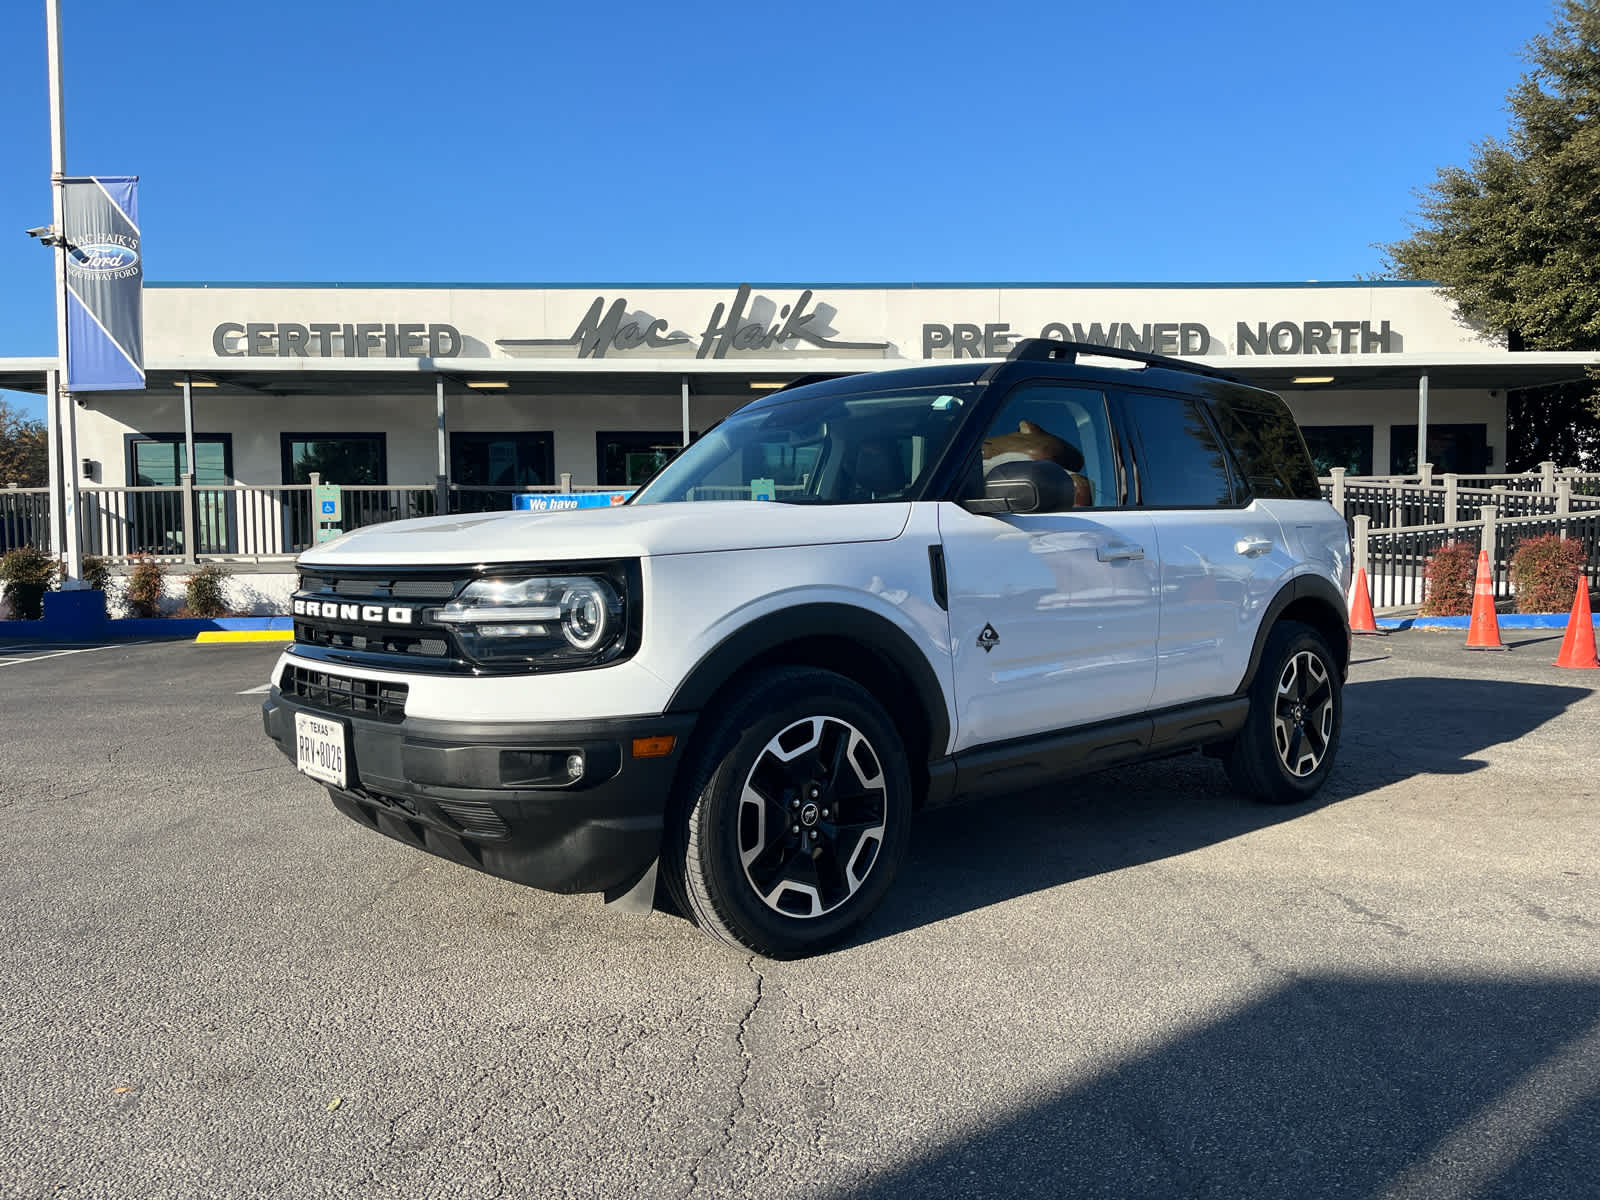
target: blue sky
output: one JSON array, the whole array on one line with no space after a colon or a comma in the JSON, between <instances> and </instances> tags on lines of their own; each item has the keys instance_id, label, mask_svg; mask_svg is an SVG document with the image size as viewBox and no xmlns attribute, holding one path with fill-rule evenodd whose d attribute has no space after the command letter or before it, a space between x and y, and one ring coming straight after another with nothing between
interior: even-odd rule
<instances>
[{"instance_id":1,"label":"blue sky","mask_svg":"<svg viewBox=\"0 0 1600 1200\"><path fill-rule=\"evenodd\" d=\"M1349 0L1335 7L1234 2L995 6L972 3L744 4L371 3L283 0L268 6L62 0L68 173L140 175L146 277L152 281L766 282L1347 280L1380 268L1376 243L1404 235L1418 188L1506 125L1505 95L1523 69L1519 48L1552 19L1544 0ZM22 233L51 219L44 0L10 6L0 121L0 358L55 352L50 255ZM41 401L9 396L37 415Z\"/></svg>"}]
</instances>

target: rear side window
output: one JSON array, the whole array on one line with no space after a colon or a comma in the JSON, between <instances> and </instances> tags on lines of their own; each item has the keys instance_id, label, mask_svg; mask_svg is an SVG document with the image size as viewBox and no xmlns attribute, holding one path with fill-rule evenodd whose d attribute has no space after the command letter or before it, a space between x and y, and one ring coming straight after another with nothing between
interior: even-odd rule
<instances>
[{"instance_id":1,"label":"rear side window","mask_svg":"<svg viewBox=\"0 0 1600 1200\"><path fill-rule=\"evenodd\" d=\"M1205 508L1231 506L1237 502L1226 455L1196 401L1167 395L1136 394L1124 396L1123 409L1136 447L1140 503L1147 507Z\"/></svg>"},{"instance_id":2,"label":"rear side window","mask_svg":"<svg viewBox=\"0 0 1600 1200\"><path fill-rule=\"evenodd\" d=\"M1216 403L1214 410L1224 437L1228 441L1253 496L1264 498L1321 499L1321 493L1313 464L1301 433L1286 405L1255 396L1227 396Z\"/></svg>"}]
</instances>

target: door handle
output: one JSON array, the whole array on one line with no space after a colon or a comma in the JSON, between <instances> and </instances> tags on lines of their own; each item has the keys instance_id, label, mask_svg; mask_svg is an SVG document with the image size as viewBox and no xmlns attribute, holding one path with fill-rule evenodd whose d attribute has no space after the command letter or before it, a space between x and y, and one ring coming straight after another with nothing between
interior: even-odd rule
<instances>
[{"instance_id":1,"label":"door handle","mask_svg":"<svg viewBox=\"0 0 1600 1200\"><path fill-rule=\"evenodd\" d=\"M1247 537L1237 540L1235 548L1237 553L1246 556L1255 556L1267 553L1273 549L1273 542L1269 539L1257 537Z\"/></svg>"},{"instance_id":2,"label":"door handle","mask_svg":"<svg viewBox=\"0 0 1600 1200\"><path fill-rule=\"evenodd\" d=\"M1145 552L1143 547L1127 543L1113 543L1097 546L1096 558L1102 562L1135 561L1144 559Z\"/></svg>"}]
</instances>

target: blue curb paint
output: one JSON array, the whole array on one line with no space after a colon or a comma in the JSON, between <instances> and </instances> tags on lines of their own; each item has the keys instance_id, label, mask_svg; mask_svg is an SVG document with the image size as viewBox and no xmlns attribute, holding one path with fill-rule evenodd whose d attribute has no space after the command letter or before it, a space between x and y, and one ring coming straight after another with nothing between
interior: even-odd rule
<instances>
[{"instance_id":1,"label":"blue curb paint","mask_svg":"<svg viewBox=\"0 0 1600 1200\"><path fill-rule=\"evenodd\" d=\"M123 639L193 638L200 632L253 630L290 631L293 626L290 616L268 616L233 618L180 618L174 617L109 619L105 612L104 592L84 589L66 592L48 591L43 596L44 615L41 620L0 621L0 640L17 639L35 642L90 642Z\"/></svg>"},{"instance_id":2,"label":"blue curb paint","mask_svg":"<svg viewBox=\"0 0 1600 1200\"><path fill-rule=\"evenodd\" d=\"M1375 621L1381 630L1396 631L1411 629L1424 630L1468 630L1472 619L1468 616L1451 617L1445 616L1420 617L1412 618L1384 618ZM1565 629L1569 623L1569 614L1498 614L1497 624L1500 629ZM1595 622L1600 627L1600 619Z\"/></svg>"}]
</instances>

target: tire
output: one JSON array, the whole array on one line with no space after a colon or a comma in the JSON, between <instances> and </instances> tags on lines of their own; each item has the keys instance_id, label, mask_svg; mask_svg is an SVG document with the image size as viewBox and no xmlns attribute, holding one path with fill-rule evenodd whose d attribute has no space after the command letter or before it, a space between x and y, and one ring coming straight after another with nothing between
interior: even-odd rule
<instances>
[{"instance_id":1,"label":"tire","mask_svg":"<svg viewBox=\"0 0 1600 1200\"><path fill-rule=\"evenodd\" d=\"M1263 803L1288 804L1307 800L1319 790L1334 767L1342 725L1342 684L1337 661L1323 636L1310 626L1294 621L1281 621L1271 630L1249 696L1249 711L1243 728L1222 758L1232 783L1244 794Z\"/></svg>"},{"instance_id":2,"label":"tire","mask_svg":"<svg viewBox=\"0 0 1600 1200\"><path fill-rule=\"evenodd\" d=\"M663 863L669 891L680 907L711 939L770 958L794 958L824 950L846 939L883 900L909 841L912 793L903 740L881 706L858 684L832 672L807 668L778 668L749 679L720 706L707 736L687 761L669 827Z\"/></svg>"}]
</instances>

